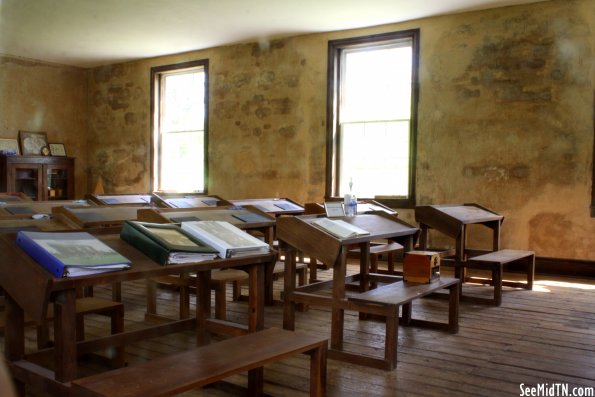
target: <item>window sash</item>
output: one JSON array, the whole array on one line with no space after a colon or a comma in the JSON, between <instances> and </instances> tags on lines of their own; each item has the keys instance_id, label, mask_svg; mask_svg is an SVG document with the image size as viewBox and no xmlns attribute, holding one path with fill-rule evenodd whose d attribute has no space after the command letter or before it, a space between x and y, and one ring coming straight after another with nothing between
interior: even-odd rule
<instances>
[{"instance_id":1,"label":"window sash","mask_svg":"<svg viewBox=\"0 0 595 397\"><path fill-rule=\"evenodd\" d=\"M372 193L369 188L368 177L361 184L363 194L358 192L358 185L355 177L353 191L360 198L374 199L393 208L413 208L415 204L415 172L418 84L419 34L419 29L412 30L329 41L328 55L327 138L327 164L325 198L337 198L349 190L345 187L351 177L344 172L349 172L341 164L341 158L346 156L345 150L347 146L343 145L342 140L348 139L344 131L346 126L360 123L369 124L375 122L383 123L404 122L408 127L407 147L396 148L408 170L401 168L403 177L399 183L390 182L391 185L398 185L402 187L387 195L384 187ZM344 65L343 55L347 52L367 51L368 47L375 48L382 48L382 46L389 47L409 46L411 56L410 65L409 104L410 114L396 113L373 120L368 117L346 117L342 112L340 100L342 87L342 69ZM387 179L394 178L394 173L382 171ZM402 186L407 184L407 190L404 195Z\"/></svg>"},{"instance_id":2,"label":"window sash","mask_svg":"<svg viewBox=\"0 0 595 397\"><path fill-rule=\"evenodd\" d=\"M194 192L206 193L208 169L207 151L208 145L208 60L202 60L173 65L160 66L151 69L152 84L151 127L153 134L151 153L152 165L151 184L154 190L163 191ZM197 98L194 102L188 104L188 99ZM172 90L177 85L183 89Z\"/></svg>"}]
</instances>

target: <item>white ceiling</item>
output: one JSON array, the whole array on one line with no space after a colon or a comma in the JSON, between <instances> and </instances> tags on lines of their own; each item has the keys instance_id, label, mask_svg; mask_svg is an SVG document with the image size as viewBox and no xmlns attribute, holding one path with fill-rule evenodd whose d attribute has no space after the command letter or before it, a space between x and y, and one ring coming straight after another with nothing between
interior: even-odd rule
<instances>
[{"instance_id":1,"label":"white ceiling","mask_svg":"<svg viewBox=\"0 0 595 397\"><path fill-rule=\"evenodd\" d=\"M299 34L348 29L392 23L438 15L542 1L537 0L154 0L0 0L0 54L86 67L195 50L242 42L265 40Z\"/></svg>"}]
</instances>

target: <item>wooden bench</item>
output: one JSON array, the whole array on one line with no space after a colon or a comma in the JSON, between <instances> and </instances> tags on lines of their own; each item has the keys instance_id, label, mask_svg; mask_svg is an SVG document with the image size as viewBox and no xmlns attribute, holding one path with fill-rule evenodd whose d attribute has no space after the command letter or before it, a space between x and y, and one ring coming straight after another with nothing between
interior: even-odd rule
<instances>
[{"instance_id":1,"label":"wooden bench","mask_svg":"<svg viewBox=\"0 0 595 397\"><path fill-rule=\"evenodd\" d=\"M487 300L497 306L500 306L502 301L502 285L531 290L533 286L535 266L535 253L531 251L514 250L506 249L488 253L470 258L455 269L456 277L462 280L476 282L493 285L494 289L493 299ZM523 283L503 280L503 267L516 262L526 262L526 283ZM490 270L492 274L491 280L487 280L474 277L465 277L464 267L472 269Z\"/></svg>"},{"instance_id":2,"label":"wooden bench","mask_svg":"<svg viewBox=\"0 0 595 397\"><path fill-rule=\"evenodd\" d=\"M110 317L111 325L110 324L112 334L124 332L124 305L120 302L94 297L83 297L76 299L76 332L77 340L84 340L84 316L88 314L97 314ZM37 326L37 341L38 349L42 349L50 345L49 336L49 330L47 324L43 324ZM111 361L113 367L122 367L124 364L124 352L123 347L116 347L114 356ZM6 320L5 311L0 311L0 330L4 329ZM54 317L53 310L53 305L49 305L46 318L46 321L52 321ZM25 322L29 324L35 324L30 318L25 318Z\"/></svg>"},{"instance_id":3,"label":"wooden bench","mask_svg":"<svg viewBox=\"0 0 595 397\"><path fill-rule=\"evenodd\" d=\"M393 275L402 275L401 271L395 271L394 262L394 257L396 253L402 252L404 247L400 244L395 242L389 242L391 243L383 244L371 245L369 250L370 266L370 273L377 273ZM387 270L379 270L378 266L379 258L384 255L387 257ZM358 248L349 251L353 253L360 254L360 249ZM371 282L370 287L372 288L376 288L377 284L376 282Z\"/></svg>"},{"instance_id":4,"label":"wooden bench","mask_svg":"<svg viewBox=\"0 0 595 397\"><path fill-rule=\"evenodd\" d=\"M442 277L439 280L428 284L412 283L401 281L381 286L363 293L350 295L348 299L350 303L361 304L353 307L354 310L386 317L384 359L380 360L369 357L361 359L382 369L392 370L396 367L399 318L399 307L402 307L402 324L442 329L452 333L458 333L459 301L459 279ZM449 289L449 302L448 323L442 323L433 321L412 319L412 302L416 299L436 292L442 289ZM358 359L353 356L352 362L357 363Z\"/></svg>"},{"instance_id":5,"label":"wooden bench","mask_svg":"<svg viewBox=\"0 0 595 397\"><path fill-rule=\"evenodd\" d=\"M270 329L235 337L185 351L157 358L139 365L113 370L73 381L70 396L75 397L125 396L132 397L170 396L210 384L236 374L248 371L253 371L249 376L249 395L262 395L262 366L269 364L299 353L306 353L310 354L310 396L326 396L326 365L327 339L275 328Z\"/></svg>"},{"instance_id":6,"label":"wooden bench","mask_svg":"<svg viewBox=\"0 0 595 397\"><path fill-rule=\"evenodd\" d=\"M156 289L158 284L174 286L179 288L179 319L186 319L190 317L190 293L196 284L196 275L182 276L171 276L164 276L147 280L147 318L158 318L165 317L157 314L157 296ZM227 309L226 300L226 289L227 283L231 283L233 287L233 300L239 300L241 291L241 282L248 280L249 277L247 272L239 269L226 269L212 271L211 276L211 289L215 291L215 318L222 320L226 320L226 313Z\"/></svg>"}]
</instances>

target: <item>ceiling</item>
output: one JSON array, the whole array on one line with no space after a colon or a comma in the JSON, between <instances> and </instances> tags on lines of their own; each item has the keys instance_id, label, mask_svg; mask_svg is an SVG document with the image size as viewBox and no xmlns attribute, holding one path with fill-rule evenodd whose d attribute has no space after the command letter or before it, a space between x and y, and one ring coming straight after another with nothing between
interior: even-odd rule
<instances>
[{"instance_id":1,"label":"ceiling","mask_svg":"<svg viewBox=\"0 0 595 397\"><path fill-rule=\"evenodd\" d=\"M385 24L445 14L543 1L538 0L281 0L0 0L0 54L82 67L88 67L238 43L264 40L300 34L340 30Z\"/></svg>"}]
</instances>

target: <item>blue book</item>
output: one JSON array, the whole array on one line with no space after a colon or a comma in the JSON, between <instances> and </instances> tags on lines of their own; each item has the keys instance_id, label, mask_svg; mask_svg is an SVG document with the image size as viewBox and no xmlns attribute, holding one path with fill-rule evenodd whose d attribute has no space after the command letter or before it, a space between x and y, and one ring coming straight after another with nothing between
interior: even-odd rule
<instances>
[{"instance_id":1,"label":"blue book","mask_svg":"<svg viewBox=\"0 0 595 397\"><path fill-rule=\"evenodd\" d=\"M243 221L243 222L250 223L269 222L272 220L256 213L243 212L245 213L232 214L233 217Z\"/></svg>"},{"instance_id":2,"label":"blue book","mask_svg":"<svg viewBox=\"0 0 595 397\"><path fill-rule=\"evenodd\" d=\"M107 245L87 232L67 232L63 233L18 231L15 243L55 277L78 276L130 268L130 261Z\"/></svg>"}]
</instances>

